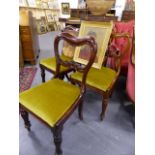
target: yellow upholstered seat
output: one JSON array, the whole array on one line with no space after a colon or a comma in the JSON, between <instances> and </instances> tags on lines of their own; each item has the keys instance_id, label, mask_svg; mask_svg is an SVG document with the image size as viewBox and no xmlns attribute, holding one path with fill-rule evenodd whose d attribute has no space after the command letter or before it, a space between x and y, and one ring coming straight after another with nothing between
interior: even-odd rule
<instances>
[{"instance_id":1,"label":"yellow upholstered seat","mask_svg":"<svg viewBox=\"0 0 155 155\"><path fill-rule=\"evenodd\" d=\"M99 89L103 91L106 91L110 85L113 81L114 80L115 80L116 75L116 71L106 67L102 67L99 71L99 69L91 68L88 73L86 83L91 86ZM76 80L78 81L82 81L82 73L78 72L74 72L76 73L71 74L71 78Z\"/></svg>"},{"instance_id":2,"label":"yellow upholstered seat","mask_svg":"<svg viewBox=\"0 0 155 155\"><path fill-rule=\"evenodd\" d=\"M56 58L55 57L51 57L49 58L45 58L40 60L40 64L51 70L55 72L56 70ZM65 61L66 59L66 61L73 60L71 58L67 57L62 54L61 57L61 59ZM60 67L60 72L68 70L68 68L63 66Z\"/></svg>"},{"instance_id":3,"label":"yellow upholstered seat","mask_svg":"<svg viewBox=\"0 0 155 155\"><path fill-rule=\"evenodd\" d=\"M71 84L58 79L54 79L47 82L32 88L24 92L20 93L20 97L19 98L20 104L40 118L48 124L53 127L57 122L66 112L69 109L79 96L80 95L80 91L79 87L75 86Z\"/></svg>"}]
</instances>

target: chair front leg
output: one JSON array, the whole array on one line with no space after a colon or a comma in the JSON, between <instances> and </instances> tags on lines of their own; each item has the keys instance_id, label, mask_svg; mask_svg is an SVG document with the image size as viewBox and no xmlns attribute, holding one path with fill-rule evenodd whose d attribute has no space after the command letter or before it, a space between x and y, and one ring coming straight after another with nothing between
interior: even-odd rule
<instances>
[{"instance_id":1,"label":"chair front leg","mask_svg":"<svg viewBox=\"0 0 155 155\"><path fill-rule=\"evenodd\" d=\"M109 95L105 95L105 97L103 94L102 99L102 110L100 116L101 121L104 119L105 115L105 111L106 111L109 99Z\"/></svg>"},{"instance_id":2,"label":"chair front leg","mask_svg":"<svg viewBox=\"0 0 155 155\"><path fill-rule=\"evenodd\" d=\"M25 129L26 127L29 132L30 130L31 125L29 119L28 112L22 109L20 109L20 113L22 118L23 118L25 126Z\"/></svg>"},{"instance_id":3,"label":"chair front leg","mask_svg":"<svg viewBox=\"0 0 155 155\"><path fill-rule=\"evenodd\" d=\"M59 126L54 126L56 127L52 128L53 138L54 136L54 141L56 149L55 151L55 155L62 155L63 154L62 151L61 147L62 137L62 132L63 126L61 125Z\"/></svg>"},{"instance_id":4,"label":"chair front leg","mask_svg":"<svg viewBox=\"0 0 155 155\"><path fill-rule=\"evenodd\" d=\"M45 81L45 69L41 66L40 65L41 72L41 76L43 84Z\"/></svg>"}]
</instances>

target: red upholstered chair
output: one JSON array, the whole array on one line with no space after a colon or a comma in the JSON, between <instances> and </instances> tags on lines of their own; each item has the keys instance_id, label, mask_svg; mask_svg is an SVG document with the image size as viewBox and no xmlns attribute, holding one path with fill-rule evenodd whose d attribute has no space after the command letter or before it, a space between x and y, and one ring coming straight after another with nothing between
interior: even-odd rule
<instances>
[{"instance_id":1,"label":"red upholstered chair","mask_svg":"<svg viewBox=\"0 0 155 155\"><path fill-rule=\"evenodd\" d=\"M130 54L130 57L128 67L128 71L126 85L126 90L127 94L132 102L135 103L135 43L133 38L132 50Z\"/></svg>"},{"instance_id":2,"label":"red upholstered chair","mask_svg":"<svg viewBox=\"0 0 155 155\"><path fill-rule=\"evenodd\" d=\"M134 20L130 20L132 21L124 22L114 22L114 26L113 31L114 35L115 33L118 34L128 34L128 35L130 38L130 46L129 46L127 51L126 49L126 44L128 44L128 39L126 38L117 38L113 39L113 40L111 44L120 51L122 52L121 65L121 70L120 74L126 76L127 76L128 69L128 65L130 57L131 48L132 48L131 44L133 39L133 32L135 23ZM113 61L111 61L111 65L113 66Z\"/></svg>"}]
</instances>

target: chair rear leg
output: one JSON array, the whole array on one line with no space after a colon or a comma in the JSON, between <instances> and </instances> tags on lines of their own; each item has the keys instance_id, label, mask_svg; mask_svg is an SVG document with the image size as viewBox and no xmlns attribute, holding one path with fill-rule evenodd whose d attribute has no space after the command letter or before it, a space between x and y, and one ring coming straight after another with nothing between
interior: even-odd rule
<instances>
[{"instance_id":1,"label":"chair rear leg","mask_svg":"<svg viewBox=\"0 0 155 155\"><path fill-rule=\"evenodd\" d=\"M60 76L59 74L59 78L62 80L63 80L65 76L63 75L65 74L61 74Z\"/></svg>"},{"instance_id":2,"label":"chair rear leg","mask_svg":"<svg viewBox=\"0 0 155 155\"><path fill-rule=\"evenodd\" d=\"M82 97L80 104L79 105L78 112L80 120L83 120L83 99Z\"/></svg>"},{"instance_id":3,"label":"chair rear leg","mask_svg":"<svg viewBox=\"0 0 155 155\"><path fill-rule=\"evenodd\" d=\"M29 132L30 130L31 124L30 124L28 112L22 109L23 110L20 110L21 117L23 118L25 126L25 129L26 127Z\"/></svg>"},{"instance_id":4,"label":"chair rear leg","mask_svg":"<svg viewBox=\"0 0 155 155\"><path fill-rule=\"evenodd\" d=\"M106 111L109 99L109 95L108 97L104 97L103 95L102 104L102 110L100 116L101 121L104 119L105 115L105 111Z\"/></svg>"},{"instance_id":5,"label":"chair rear leg","mask_svg":"<svg viewBox=\"0 0 155 155\"><path fill-rule=\"evenodd\" d=\"M61 148L62 138L62 134L63 126L61 125L59 126L55 126L55 127L51 129L53 134L55 147L56 147L55 154L56 155L62 155L63 153Z\"/></svg>"},{"instance_id":6,"label":"chair rear leg","mask_svg":"<svg viewBox=\"0 0 155 155\"><path fill-rule=\"evenodd\" d=\"M45 81L45 69L40 66L41 72L41 76L43 84Z\"/></svg>"}]
</instances>

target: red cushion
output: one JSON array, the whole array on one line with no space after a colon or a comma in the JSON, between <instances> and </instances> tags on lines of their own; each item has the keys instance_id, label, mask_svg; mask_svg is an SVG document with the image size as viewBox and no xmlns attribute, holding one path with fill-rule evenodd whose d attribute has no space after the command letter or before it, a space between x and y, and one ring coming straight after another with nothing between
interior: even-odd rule
<instances>
[{"instance_id":1,"label":"red cushion","mask_svg":"<svg viewBox=\"0 0 155 155\"><path fill-rule=\"evenodd\" d=\"M135 68L133 64L132 65L130 61L128 67L128 72L126 86L126 90L129 97L132 101L134 104L135 102Z\"/></svg>"}]
</instances>

